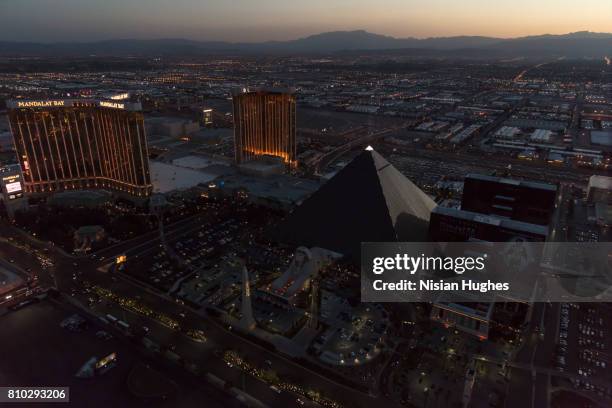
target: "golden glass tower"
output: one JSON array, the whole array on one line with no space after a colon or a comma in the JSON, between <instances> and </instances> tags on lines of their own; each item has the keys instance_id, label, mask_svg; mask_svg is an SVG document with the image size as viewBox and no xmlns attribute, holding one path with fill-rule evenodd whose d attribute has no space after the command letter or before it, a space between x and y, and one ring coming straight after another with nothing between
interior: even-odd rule
<instances>
[{"instance_id":1,"label":"golden glass tower","mask_svg":"<svg viewBox=\"0 0 612 408\"><path fill-rule=\"evenodd\" d=\"M264 156L280 157L287 166L295 166L296 162L296 100L294 91L290 89L243 88L232 92L233 106L235 154L235 163L240 164Z\"/></svg>"},{"instance_id":2,"label":"golden glass tower","mask_svg":"<svg viewBox=\"0 0 612 408\"><path fill-rule=\"evenodd\" d=\"M136 196L149 196L152 190L143 117L140 104L115 101L69 99L65 100L14 100L8 102L10 125L23 174L25 191L29 193L43 193L81 189L108 189Z\"/></svg>"}]
</instances>

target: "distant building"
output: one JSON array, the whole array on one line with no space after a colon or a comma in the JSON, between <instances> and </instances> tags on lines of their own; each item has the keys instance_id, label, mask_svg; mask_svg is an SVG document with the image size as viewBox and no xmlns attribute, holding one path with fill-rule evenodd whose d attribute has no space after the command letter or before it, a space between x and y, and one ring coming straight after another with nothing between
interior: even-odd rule
<instances>
[{"instance_id":1,"label":"distant building","mask_svg":"<svg viewBox=\"0 0 612 408\"><path fill-rule=\"evenodd\" d=\"M17 210L26 210L28 206L27 198L24 195L24 184L20 164L4 165L0 167L0 197L3 201L8 214L9 218L13 218Z\"/></svg>"},{"instance_id":2,"label":"distant building","mask_svg":"<svg viewBox=\"0 0 612 408\"><path fill-rule=\"evenodd\" d=\"M612 177L592 175L589 180L587 195L588 220L595 223L603 228L602 235L606 235L605 231L612 225Z\"/></svg>"},{"instance_id":3,"label":"distant building","mask_svg":"<svg viewBox=\"0 0 612 408\"><path fill-rule=\"evenodd\" d=\"M590 203L601 203L612 204L612 177L594 175L589 178L587 197L587 201Z\"/></svg>"},{"instance_id":4,"label":"distant building","mask_svg":"<svg viewBox=\"0 0 612 408\"><path fill-rule=\"evenodd\" d=\"M521 132L519 128L515 127L506 126L502 126L495 134L496 139L497 138L510 139L514 139Z\"/></svg>"},{"instance_id":5,"label":"distant building","mask_svg":"<svg viewBox=\"0 0 612 408\"><path fill-rule=\"evenodd\" d=\"M296 162L296 99L293 90L287 89L277 89L243 88L232 93L233 105L235 156L236 164L242 164L246 162L266 155L280 157L287 166L294 166Z\"/></svg>"},{"instance_id":6,"label":"distant building","mask_svg":"<svg viewBox=\"0 0 612 408\"><path fill-rule=\"evenodd\" d=\"M430 218L429 235L430 241L445 242L459 242L478 241L499 242L518 241L545 242L549 235L549 223L551 219L557 192L557 187L550 184L519 181L495 177L476 175L469 175L465 178L461 209L438 206L433 210ZM476 299L467 299L463 302L448 302L442 301L434 302L432 306L431 319L448 327L452 327L475 336L483 340L488 338L494 304L481 302Z\"/></svg>"},{"instance_id":7,"label":"distant building","mask_svg":"<svg viewBox=\"0 0 612 408\"><path fill-rule=\"evenodd\" d=\"M588 207L587 210L588 220L593 223L606 229L612 226L612 204L598 202L593 205Z\"/></svg>"},{"instance_id":8,"label":"distant building","mask_svg":"<svg viewBox=\"0 0 612 408\"><path fill-rule=\"evenodd\" d=\"M534 142L542 142L546 143L549 142L553 134L554 133L550 130L546 129L535 129L530 136L530 140Z\"/></svg>"},{"instance_id":9,"label":"distant building","mask_svg":"<svg viewBox=\"0 0 612 408\"><path fill-rule=\"evenodd\" d=\"M565 131L567 127L567 123L560 121L550 120L532 119L516 118L512 118L503 123L504 125L512 127L525 128L541 129L545 129L550 130L556 132Z\"/></svg>"},{"instance_id":10,"label":"distant building","mask_svg":"<svg viewBox=\"0 0 612 408\"><path fill-rule=\"evenodd\" d=\"M476 124L475 124L466 128L456 135L451 138L450 141L453 144L460 144L474 136L480 129L483 126Z\"/></svg>"},{"instance_id":11,"label":"distant building","mask_svg":"<svg viewBox=\"0 0 612 408\"><path fill-rule=\"evenodd\" d=\"M380 108L378 106L368 105L351 105L346 108L347 111L362 113L364 113L373 114L378 112Z\"/></svg>"},{"instance_id":12,"label":"distant building","mask_svg":"<svg viewBox=\"0 0 612 408\"><path fill-rule=\"evenodd\" d=\"M591 131L590 137L591 141L591 144L609 147L612 147L612 133L609 129L605 129L601 131L594 131L596 130Z\"/></svg>"},{"instance_id":13,"label":"distant building","mask_svg":"<svg viewBox=\"0 0 612 408\"><path fill-rule=\"evenodd\" d=\"M464 302L435 302L432 306L431 319L448 327L452 327L475 336L483 340L488 338L494 303L485 303L469 298L467 294Z\"/></svg>"},{"instance_id":14,"label":"distant building","mask_svg":"<svg viewBox=\"0 0 612 408\"><path fill-rule=\"evenodd\" d=\"M483 214L509 218L513 220L547 226L554 210L554 204L557 193L557 187L551 184L528 181L523 181L477 174L470 174L465 179L461 208L463 210Z\"/></svg>"},{"instance_id":15,"label":"distant building","mask_svg":"<svg viewBox=\"0 0 612 408\"><path fill-rule=\"evenodd\" d=\"M509 219L493 215L486 215L468 211L438 206L432 211L429 230L430 240L440 242L464 242L472 240L479 240L493 242L505 242L519 239L529 241L544 242L548 235L548 227Z\"/></svg>"},{"instance_id":16,"label":"distant building","mask_svg":"<svg viewBox=\"0 0 612 408\"><path fill-rule=\"evenodd\" d=\"M202 111L202 123L206 126L212 126L213 124L213 109L211 108L203 108Z\"/></svg>"},{"instance_id":17,"label":"distant building","mask_svg":"<svg viewBox=\"0 0 612 408\"><path fill-rule=\"evenodd\" d=\"M26 193L49 193L67 190L94 189L107 189L135 196L147 196L151 194L152 188L149 171L147 144L140 104L117 101L68 99L64 100L15 100L7 102L10 123L15 142L15 147L23 173L24 189Z\"/></svg>"}]
</instances>

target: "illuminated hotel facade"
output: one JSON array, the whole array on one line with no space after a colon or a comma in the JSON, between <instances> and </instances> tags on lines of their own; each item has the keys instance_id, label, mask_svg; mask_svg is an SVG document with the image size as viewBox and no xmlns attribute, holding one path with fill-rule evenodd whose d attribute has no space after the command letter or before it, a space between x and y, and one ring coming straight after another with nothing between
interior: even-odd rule
<instances>
[{"instance_id":1,"label":"illuminated hotel facade","mask_svg":"<svg viewBox=\"0 0 612 408\"><path fill-rule=\"evenodd\" d=\"M286 165L292 167L296 165L296 98L293 90L289 89L243 88L232 92L234 127L235 157L236 163L241 164L265 156L271 156L281 158Z\"/></svg>"},{"instance_id":2,"label":"illuminated hotel facade","mask_svg":"<svg viewBox=\"0 0 612 408\"><path fill-rule=\"evenodd\" d=\"M9 110L9 121L22 171L25 191L31 194L83 189L103 189L112 190L134 196L150 196L152 189L143 117L140 104L120 101L88 100L73 99L69 100L14 100L7 103Z\"/></svg>"}]
</instances>

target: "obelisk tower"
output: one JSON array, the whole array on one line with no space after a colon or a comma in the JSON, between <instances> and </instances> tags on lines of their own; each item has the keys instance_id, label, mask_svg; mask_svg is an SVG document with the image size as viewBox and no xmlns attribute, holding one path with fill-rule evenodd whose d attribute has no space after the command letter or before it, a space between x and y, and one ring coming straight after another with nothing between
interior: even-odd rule
<instances>
[{"instance_id":1,"label":"obelisk tower","mask_svg":"<svg viewBox=\"0 0 612 408\"><path fill-rule=\"evenodd\" d=\"M242 279L242 295L241 308L242 316L240 320L240 326L245 330L251 330L255 328L256 322L253 316L250 287L249 278L248 272L245 266L243 266Z\"/></svg>"},{"instance_id":2,"label":"obelisk tower","mask_svg":"<svg viewBox=\"0 0 612 408\"><path fill-rule=\"evenodd\" d=\"M307 322L307 326L311 329L315 330L318 329L319 323L318 319L319 315L319 284L318 279L313 279L311 283L310 302L310 310L309 317Z\"/></svg>"}]
</instances>

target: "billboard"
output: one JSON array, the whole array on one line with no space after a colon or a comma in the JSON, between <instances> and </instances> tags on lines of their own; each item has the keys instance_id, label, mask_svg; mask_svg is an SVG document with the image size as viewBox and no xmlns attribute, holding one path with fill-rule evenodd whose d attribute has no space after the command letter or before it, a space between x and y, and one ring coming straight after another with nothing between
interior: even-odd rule
<instances>
[{"instance_id":1,"label":"billboard","mask_svg":"<svg viewBox=\"0 0 612 408\"><path fill-rule=\"evenodd\" d=\"M6 188L7 194L16 193L17 193L22 191L22 187L20 182L18 181L14 181L16 182L13 182L6 184Z\"/></svg>"}]
</instances>

